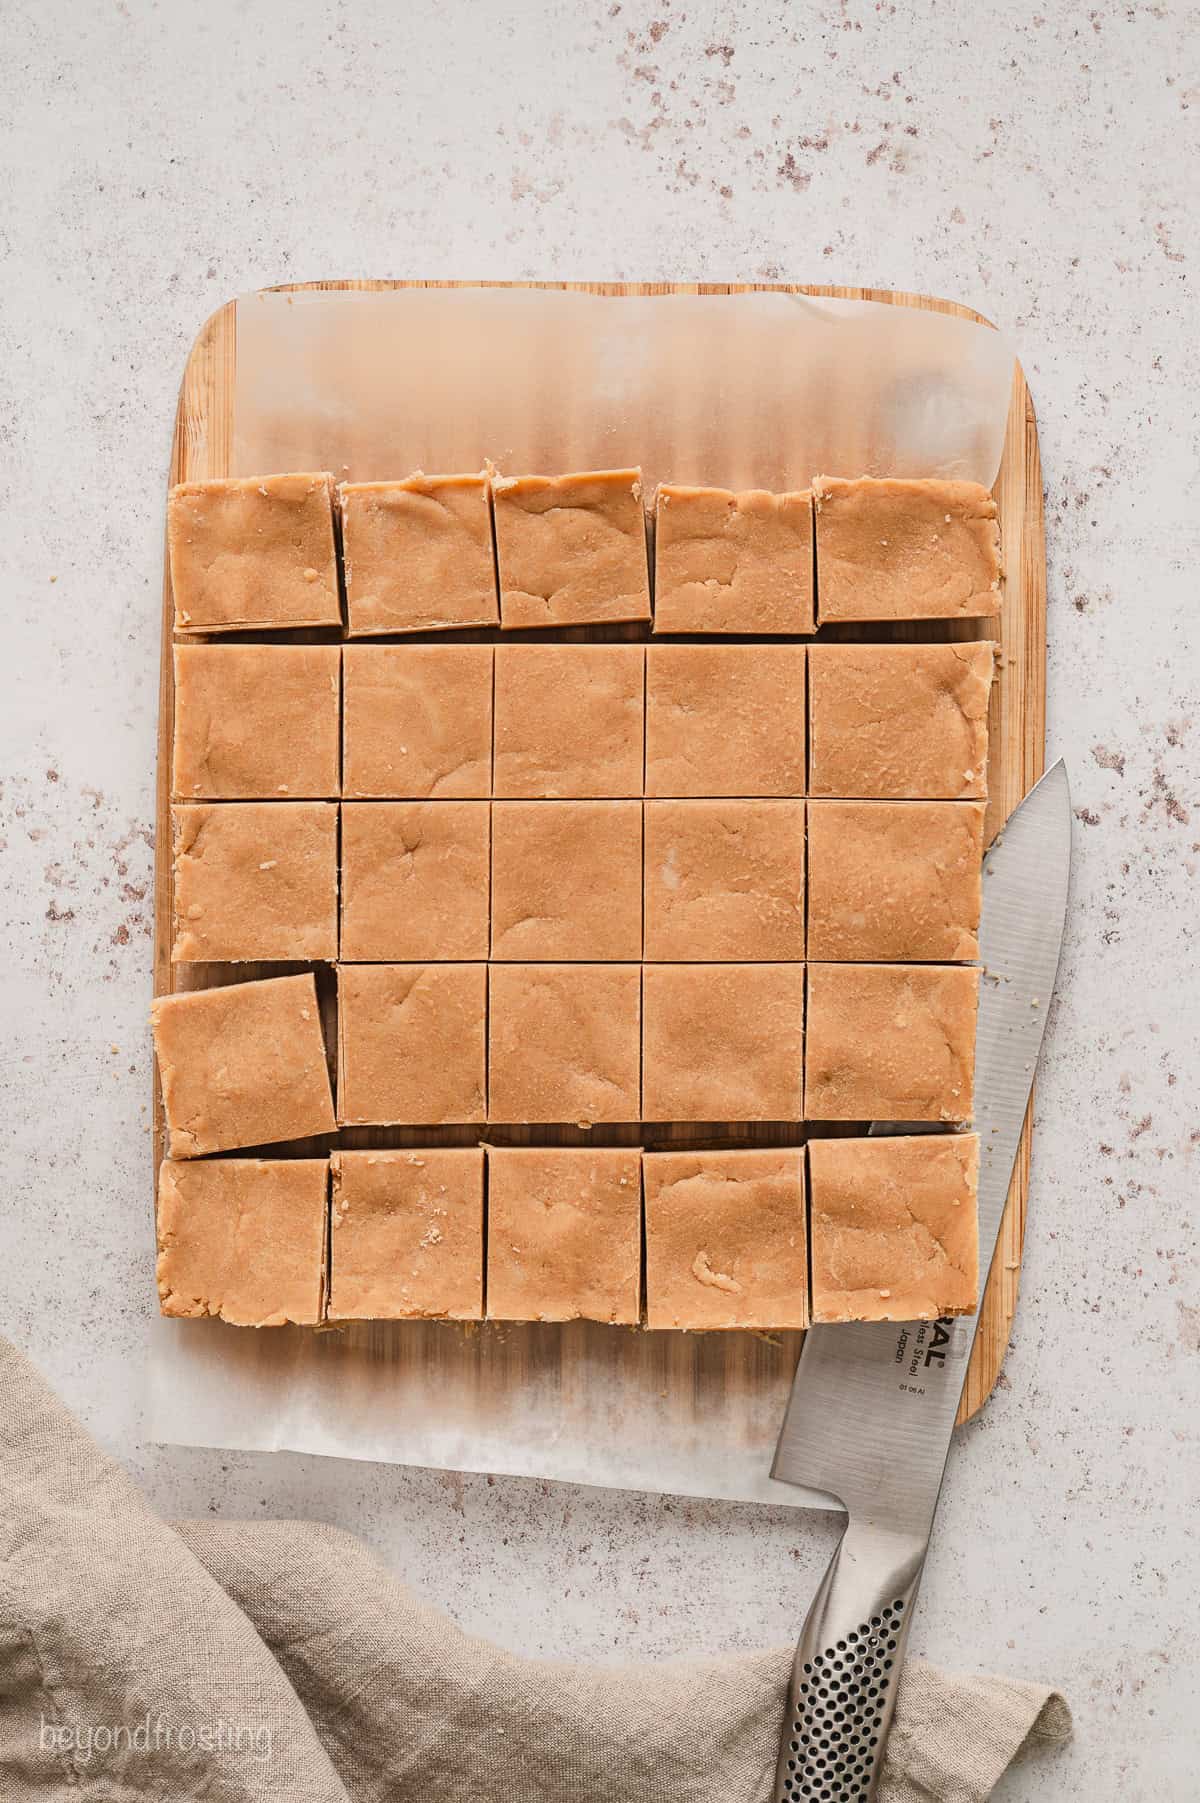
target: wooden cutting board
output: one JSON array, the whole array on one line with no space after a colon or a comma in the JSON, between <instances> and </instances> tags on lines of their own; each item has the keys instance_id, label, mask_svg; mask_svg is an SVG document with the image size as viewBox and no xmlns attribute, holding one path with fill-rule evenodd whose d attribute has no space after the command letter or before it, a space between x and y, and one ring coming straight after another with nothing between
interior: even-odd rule
<instances>
[{"instance_id":1,"label":"wooden cutting board","mask_svg":"<svg viewBox=\"0 0 1200 1803\"><path fill-rule=\"evenodd\" d=\"M1040 458L1033 405L1019 365L1015 370L1001 465L995 486L1002 533L1006 579L999 625L999 677L993 694L988 833L991 838L1043 770L1045 698L1045 546ZM182 379L170 466L170 483L231 474L237 350L237 301L211 316L194 343ZM655 1377L700 1401L706 1384L729 1396L793 1364L800 1336L709 1335L643 1335ZM278 971L278 967L172 966L170 959L172 904L170 828L170 767L173 714L173 603L168 570L165 576L158 751L154 994ZM958 1419L966 1420L982 1406L999 1375L1015 1310L1026 1214L1031 1130L1027 1116ZM599 295L728 295L770 285L718 284L520 284L499 286L574 288ZM963 306L927 297L861 288L788 286L782 292L879 302L981 319ZM441 1355L437 1326L400 1324L412 1357L436 1363ZM414 1144L432 1136L417 1130L357 1130L340 1136L343 1144ZM546 1356L547 1329L526 1348L510 1332L505 1360L508 1377L519 1384L526 1358ZM350 282L300 284L284 291L472 287L477 284ZM574 1324L553 1341L552 1357L569 1358L572 1334L604 1335L608 1330ZM668 1128L624 1133L630 1143L672 1144L679 1131ZM154 1102L154 1168L164 1152L161 1101L156 1080ZM730 1123L723 1133L731 1142L752 1143L761 1136L755 1128ZM478 1129L439 1131L439 1143L474 1143ZM979 637L975 623L948 626L944 636ZM537 1138L579 1142L580 1134L568 1128L561 1133L539 1130ZM515 1144L534 1135L511 1127L494 1136Z\"/></svg>"}]
</instances>

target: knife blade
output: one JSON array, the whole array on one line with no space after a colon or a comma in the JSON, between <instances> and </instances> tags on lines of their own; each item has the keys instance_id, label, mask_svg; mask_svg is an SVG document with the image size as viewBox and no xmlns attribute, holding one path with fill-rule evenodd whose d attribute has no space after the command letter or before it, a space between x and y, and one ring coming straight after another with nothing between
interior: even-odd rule
<instances>
[{"instance_id":1,"label":"knife blade","mask_svg":"<svg viewBox=\"0 0 1200 1803\"><path fill-rule=\"evenodd\" d=\"M849 1521L802 1630L789 1692L774 1795L783 1799L869 1799L878 1777L904 1649L980 1310L971 1316L938 1322L815 1326L805 1337L772 1469L774 1479L827 1492L845 1505ZM979 942L982 974L976 1036L976 1131L981 1142L978 1205L981 1279L992 1261L1041 1045L1061 948L1070 868L1071 810L1065 765L1054 764L1012 815L985 857Z\"/></svg>"}]
</instances>

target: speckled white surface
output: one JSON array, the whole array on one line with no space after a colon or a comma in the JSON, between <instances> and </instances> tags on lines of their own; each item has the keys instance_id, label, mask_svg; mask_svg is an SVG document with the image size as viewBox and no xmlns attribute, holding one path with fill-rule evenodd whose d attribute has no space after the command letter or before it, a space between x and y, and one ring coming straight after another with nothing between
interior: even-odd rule
<instances>
[{"instance_id":1,"label":"speckled white surface","mask_svg":"<svg viewBox=\"0 0 1200 1803\"><path fill-rule=\"evenodd\" d=\"M214 0L193 8L135 0L10 0L1 73L2 168L14 178L1 238L0 431L2 438L4 958L4 1325L168 1514L309 1514L361 1531L410 1582L469 1626L529 1651L614 1657L789 1641L836 1532L830 1519L315 1461L158 1450L140 1441L137 1369L152 1293L147 1119L152 786L163 484L175 387L194 330L229 294L278 280L360 275L842 280L937 292L976 305L1016 334L1041 419L1050 561L1050 746L1069 759L1079 820L1074 911L1040 1094L1031 1223L1017 1331L1000 1392L957 1444L914 1640L944 1662L1040 1675L1062 1684L1078 1711L1075 1747L1006 1780L1005 1799L1192 1799L1200 1790L1194 1695L1200 1307L1196 1281L1197 1061L1195 906L1200 820L1194 329L1200 17L1183 3L985 8L978 4L572 3Z\"/></svg>"}]
</instances>

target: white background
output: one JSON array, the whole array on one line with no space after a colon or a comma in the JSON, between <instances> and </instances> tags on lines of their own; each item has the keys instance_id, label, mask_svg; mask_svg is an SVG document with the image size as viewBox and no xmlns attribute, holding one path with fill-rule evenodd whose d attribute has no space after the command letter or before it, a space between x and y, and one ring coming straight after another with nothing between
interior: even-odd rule
<instances>
[{"instance_id":1,"label":"white background","mask_svg":"<svg viewBox=\"0 0 1200 1803\"><path fill-rule=\"evenodd\" d=\"M1074 908L1040 1096L1030 1232L1016 1335L1000 1391L957 1445L914 1638L916 1651L957 1666L1047 1677L1067 1690L1079 1719L1074 1748L1008 1778L1005 1799L1193 1799L1200 1787L1194 1704L1200 1306L1196 1282L1197 1061L1195 931L1200 813L1195 286L1200 17L1184 3L984 8L977 0L818 4L418 3L21 0L4 6L0 171L11 177L0 229L0 546L4 1017L0 1088L3 1325L168 1514L311 1515L361 1532L412 1586L471 1628L528 1652L620 1658L790 1641L836 1532L828 1518L317 1461L161 1450L142 1442L138 1372L153 1294L148 1133L152 798L163 488L176 386L192 336L216 304L254 285L324 276L841 280L936 292L975 305L1015 333L1039 412L1047 486L1051 633L1049 753L1068 757L1078 815Z\"/></svg>"}]
</instances>

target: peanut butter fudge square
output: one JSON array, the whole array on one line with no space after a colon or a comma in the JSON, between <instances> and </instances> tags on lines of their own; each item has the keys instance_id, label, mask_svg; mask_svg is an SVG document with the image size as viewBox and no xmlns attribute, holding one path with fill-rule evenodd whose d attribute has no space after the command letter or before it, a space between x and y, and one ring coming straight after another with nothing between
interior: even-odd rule
<instances>
[{"instance_id":1,"label":"peanut butter fudge square","mask_svg":"<svg viewBox=\"0 0 1200 1803\"><path fill-rule=\"evenodd\" d=\"M873 960L956 961L977 958L985 804L980 802L850 801L813 800L808 806L808 955L816 961Z\"/></svg>"},{"instance_id":2,"label":"peanut butter fudge square","mask_svg":"<svg viewBox=\"0 0 1200 1803\"><path fill-rule=\"evenodd\" d=\"M587 1124L638 1121L640 1112L639 1078L641 970L636 964L568 964L520 965L492 964L489 970L489 1119L501 1122Z\"/></svg>"},{"instance_id":3,"label":"peanut butter fudge square","mask_svg":"<svg viewBox=\"0 0 1200 1803\"><path fill-rule=\"evenodd\" d=\"M414 799L486 799L491 793L493 654L491 646L470 644L346 645L343 654L343 795L349 798Z\"/></svg>"},{"instance_id":4,"label":"peanut butter fudge square","mask_svg":"<svg viewBox=\"0 0 1200 1803\"><path fill-rule=\"evenodd\" d=\"M324 802L187 803L172 808L174 859L174 916L173 961L331 961L337 957L337 805Z\"/></svg>"},{"instance_id":5,"label":"peanut butter fudge square","mask_svg":"<svg viewBox=\"0 0 1200 1803\"><path fill-rule=\"evenodd\" d=\"M646 795L658 798L801 796L805 793L805 707L807 647L789 645L698 645L656 643L647 647Z\"/></svg>"},{"instance_id":6,"label":"peanut butter fudge square","mask_svg":"<svg viewBox=\"0 0 1200 1803\"><path fill-rule=\"evenodd\" d=\"M805 803L785 800L682 800L645 803L645 956L654 961L776 960L804 958Z\"/></svg>"},{"instance_id":7,"label":"peanut butter fudge square","mask_svg":"<svg viewBox=\"0 0 1200 1803\"><path fill-rule=\"evenodd\" d=\"M339 793L339 702L341 650L337 645L182 644L174 648L175 684L172 791L178 799L271 800L336 798Z\"/></svg>"},{"instance_id":8,"label":"peanut butter fudge square","mask_svg":"<svg viewBox=\"0 0 1200 1803\"><path fill-rule=\"evenodd\" d=\"M804 968L801 964L647 964L644 970L643 1118L648 1121L704 1122L802 1119Z\"/></svg>"},{"instance_id":9,"label":"peanut butter fudge square","mask_svg":"<svg viewBox=\"0 0 1200 1803\"><path fill-rule=\"evenodd\" d=\"M484 1121L486 1110L486 964L437 963L338 966L339 1077L338 1112L341 1125L382 1124L430 1126Z\"/></svg>"},{"instance_id":10,"label":"peanut butter fudge square","mask_svg":"<svg viewBox=\"0 0 1200 1803\"><path fill-rule=\"evenodd\" d=\"M996 504L989 492L977 483L961 481L818 477L814 481L818 601L821 623L983 617L999 613L1000 563Z\"/></svg>"},{"instance_id":11,"label":"peanut butter fudge square","mask_svg":"<svg viewBox=\"0 0 1200 1803\"><path fill-rule=\"evenodd\" d=\"M314 978L311 973L159 996L151 1005L151 1019L172 1160L248 1146L266 1145L335 1131L332 1097Z\"/></svg>"},{"instance_id":12,"label":"peanut butter fudge square","mask_svg":"<svg viewBox=\"0 0 1200 1803\"><path fill-rule=\"evenodd\" d=\"M223 1159L165 1162L160 1166L157 1205L157 1279L161 1314L178 1317L216 1317L235 1325L259 1327L315 1323L321 1320L326 1262L327 1163L325 1159Z\"/></svg>"},{"instance_id":13,"label":"peanut butter fudge square","mask_svg":"<svg viewBox=\"0 0 1200 1803\"><path fill-rule=\"evenodd\" d=\"M332 1156L330 1319L424 1319L478 1320L483 1312L483 1151L479 1147L406 1150L335 1151Z\"/></svg>"},{"instance_id":14,"label":"peanut butter fudge square","mask_svg":"<svg viewBox=\"0 0 1200 1803\"><path fill-rule=\"evenodd\" d=\"M964 966L812 963L808 965L805 1113L811 1120L968 1121L972 1114L975 1039L979 970Z\"/></svg>"},{"instance_id":15,"label":"peanut butter fudge square","mask_svg":"<svg viewBox=\"0 0 1200 1803\"><path fill-rule=\"evenodd\" d=\"M803 1328L808 1325L807 1270L803 1150L785 1149L737 1151L648 1153L644 1156L647 1318L649 1328L686 1329L740 1329Z\"/></svg>"},{"instance_id":16,"label":"peanut butter fudge square","mask_svg":"<svg viewBox=\"0 0 1200 1803\"><path fill-rule=\"evenodd\" d=\"M348 961L413 961L486 959L488 948L489 869L489 803L463 802L346 802L342 808L342 884L341 957Z\"/></svg>"},{"instance_id":17,"label":"peanut butter fudge square","mask_svg":"<svg viewBox=\"0 0 1200 1803\"><path fill-rule=\"evenodd\" d=\"M497 647L495 681L495 796L509 798L538 799L616 799L642 796L644 753L644 650L639 644L508 644Z\"/></svg>"},{"instance_id":18,"label":"peanut butter fudge square","mask_svg":"<svg viewBox=\"0 0 1200 1803\"><path fill-rule=\"evenodd\" d=\"M179 483L168 498L168 544L177 633L197 633L341 625L341 617L332 505L332 478L325 472Z\"/></svg>"},{"instance_id":19,"label":"peanut butter fudge square","mask_svg":"<svg viewBox=\"0 0 1200 1803\"><path fill-rule=\"evenodd\" d=\"M630 1324L640 1319L641 1233L641 1155L639 1149L489 1147L487 1312L489 1319L543 1321L585 1320Z\"/></svg>"},{"instance_id":20,"label":"peanut butter fudge square","mask_svg":"<svg viewBox=\"0 0 1200 1803\"><path fill-rule=\"evenodd\" d=\"M639 469L624 469L557 476L495 476L493 483L501 626L510 629L649 620L651 616L645 518Z\"/></svg>"},{"instance_id":21,"label":"peanut butter fudge square","mask_svg":"<svg viewBox=\"0 0 1200 1803\"><path fill-rule=\"evenodd\" d=\"M418 472L403 480L339 485L349 632L351 636L494 625L498 618L492 536L490 486L487 475L428 475Z\"/></svg>"},{"instance_id":22,"label":"peanut butter fudge square","mask_svg":"<svg viewBox=\"0 0 1200 1803\"><path fill-rule=\"evenodd\" d=\"M990 642L941 644L823 645L812 647L809 654L810 732L809 794L845 799L969 799L987 796L988 710L995 649Z\"/></svg>"},{"instance_id":23,"label":"peanut butter fudge square","mask_svg":"<svg viewBox=\"0 0 1200 1803\"><path fill-rule=\"evenodd\" d=\"M654 630L658 632L804 634L814 632L813 533L812 497L809 491L775 494L759 490L736 492L715 488L660 485L656 505Z\"/></svg>"},{"instance_id":24,"label":"peanut butter fudge square","mask_svg":"<svg viewBox=\"0 0 1200 1803\"><path fill-rule=\"evenodd\" d=\"M547 801L539 802L496 802L493 806L492 957L506 961L637 960L642 954L642 804L638 801Z\"/></svg>"},{"instance_id":25,"label":"peanut butter fudge square","mask_svg":"<svg viewBox=\"0 0 1200 1803\"><path fill-rule=\"evenodd\" d=\"M863 1320L926 1321L973 1312L978 1299L977 1138L971 1134L812 1140L809 1146L813 1320L818 1323Z\"/></svg>"}]
</instances>

